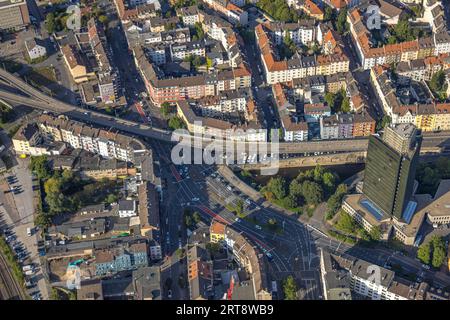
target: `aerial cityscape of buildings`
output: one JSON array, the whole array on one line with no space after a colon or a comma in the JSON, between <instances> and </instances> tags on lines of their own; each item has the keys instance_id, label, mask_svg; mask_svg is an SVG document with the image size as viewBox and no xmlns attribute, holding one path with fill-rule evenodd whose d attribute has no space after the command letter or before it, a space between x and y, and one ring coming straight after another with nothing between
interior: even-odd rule
<instances>
[{"instance_id":1,"label":"aerial cityscape of buildings","mask_svg":"<svg viewBox=\"0 0 450 320\"><path fill-rule=\"evenodd\" d=\"M356 300L450 300L450 3L446 0L109 0L40 1L0 0L0 300ZM277 170L267 175L264 170L271 166ZM193 145L180 151L193 138Z\"/></svg>"}]
</instances>

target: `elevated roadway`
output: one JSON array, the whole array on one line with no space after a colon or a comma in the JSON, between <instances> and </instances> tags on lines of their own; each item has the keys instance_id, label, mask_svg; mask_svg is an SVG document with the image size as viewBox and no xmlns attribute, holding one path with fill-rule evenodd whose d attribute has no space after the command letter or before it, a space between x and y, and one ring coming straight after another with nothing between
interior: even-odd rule
<instances>
[{"instance_id":1,"label":"elevated roadway","mask_svg":"<svg viewBox=\"0 0 450 320\"><path fill-rule=\"evenodd\" d=\"M0 68L0 80L12 87L21 91L24 94L19 94L0 88L0 99L11 104L22 104L45 111L57 114L61 114L78 121L103 127L115 129L138 137L154 139L166 142L172 142L172 132L165 130L153 127L140 123L111 116L62 102L51 97L29 85L20 78ZM322 153L327 153L334 152L338 153L345 152L358 154L367 150L368 144L368 138L357 138L355 139L327 140L289 143L283 142L279 143L279 153L284 154L298 155L303 157L316 156ZM450 132L441 132L443 133L424 134L424 138L422 151L427 152L435 152L439 153L442 149L450 149ZM244 150L248 150L255 143L246 143L238 142ZM204 141L203 148L210 143L210 141ZM191 138L190 134L187 137Z\"/></svg>"}]
</instances>

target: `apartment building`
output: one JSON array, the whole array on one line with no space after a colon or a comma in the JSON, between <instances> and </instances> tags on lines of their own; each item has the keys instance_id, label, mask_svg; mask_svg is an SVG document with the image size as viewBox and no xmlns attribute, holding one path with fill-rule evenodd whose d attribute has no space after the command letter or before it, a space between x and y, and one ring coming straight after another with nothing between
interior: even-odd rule
<instances>
[{"instance_id":1,"label":"apartment building","mask_svg":"<svg viewBox=\"0 0 450 320\"><path fill-rule=\"evenodd\" d=\"M371 80L376 90L377 96L386 113L391 117L393 124L408 123L414 124L418 128L424 131L450 130L450 104L434 102L430 103L417 103L406 105L400 102L396 95L397 90L390 78L391 76L387 67L378 66L371 69ZM420 77L423 76L426 78L430 77L426 74L434 74L439 68L434 64L425 62L425 66L430 65L424 76L421 72L412 76ZM406 72L402 76L406 77Z\"/></svg>"},{"instance_id":2,"label":"apartment building","mask_svg":"<svg viewBox=\"0 0 450 320\"><path fill-rule=\"evenodd\" d=\"M27 51L28 57L32 60L47 56L46 44L45 46L45 44L42 40L33 38L34 39L26 40L25 43L25 47Z\"/></svg>"},{"instance_id":3,"label":"apartment building","mask_svg":"<svg viewBox=\"0 0 450 320\"><path fill-rule=\"evenodd\" d=\"M194 26L195 24L200 22L200 16L199 11L197 6L191 6L187 7L184 7L177 9L177 16L181 17L182 19L183 24L187 26Z\"/></svg>"},{"instance_id":4,"label":"apartment building","mask_svg":"<svg viewBox=\"0 0 450 320\"><path fill-rule=\"evenodd\" d=\"M24 28L30 24L30 18L26 0L0 0L0 30L18 30Z\"/></svg>"},{"instance_id":5,"label":"apartment building","mask_svg":"<svg viewBox=\"0 0 450 320\"><path fill-rule=\"evenodd\" d=\"M283 137L284 141L290 142L297 141L304 141L308 140L308 126L306 122L300 121L296 115L296 109L294 104L290 102L286 94L285 89L280 83L277 83L272 86L273 95L276 108L280 118L283 131Z\"/></svg>"},{"instance_id":6,"label":"apartment building","mask_svg":"<svg viewBox=\"0 0 450 320\"><path fill-rule=\"evenodd\" d=\"M215 220L213 220L210 226L210 242L215 243L220 243L224 241L225 239L225 235L226 225Z\"/></svg>"},{"instance_id":7,"label":"apartment building","mask_svg":"<svg viewBox=\"0 0 450 320\"><path fill-rule=\"evenodd\" d=\"M233 229L229 226L227 226L225 232L225 241L227 250L233 255L233 259L250 275L251 280L250 282L253 287L253 294L251 299L256 300L271 300L272 298L269 291L266 267L263 261L263 255L254 247L251 244L244 236Z\"/></svg>"},{"instance_id":8,"label":"apartment building","mask_svg":"<svg viewBox=\"0 0 450 320\"><path fill-rule=\"evenodd\" d=\"M115 247L102 249L95 249L93 253L95 260L94 264L96 276L103 276L123 271L129 271L148 266L148 261L147 244L143 241L142 243L122 244Z\"/></svg>"},{"instance_id":9,"label":"apartment building","mask_svg":"<svg viewBox=\"0 0 450 320\"><path fill-rule=\"evenodd\" d=\"M313 18L318 20L321 21L324 19L324 11L315 3L311 0L299 0L294 3L296 3L295 7L302 10L303 11Z\"/></svg>"},{"instance_id":10,"label":"apartment building","mask_svg":"<svg viewBox=\"0 0 450 320\"><path fill-rule=\"evenodd\" d=\"M139 70L143 79L150 97L155 104L160 105L165 102L174 102L189 99L199 99L206 96L216 95L223 91L243 88L247 88L251 86L251 74L246 64L242 62L238 67L230 70L222 70L212 73L181 77L167 77L159 70L149 62L141 47L134 47L133 51L137 64Z\"/></svg>"},{"instance_id":11,"label":"apartment building","mask_svg":"<svg viewBox=\"0 0 450 320\"><path fill-rule=\"evenodd\" d=\"M248 24L248 13L244 10L239 7L232 2L227 0L203 0L209 7L218 12L219 12L225 16L229 22L235 25L239 24L240 25L244 26Z\"/></svg>"},{"instance_id":12,"label":"apartment building","mask_svg":"<svg viewBox=\"0 0 450 320\"><path fill-rule=\"evenodd\" d=\"M193 56L205 57L206 53L206 50L204 41L193 41L189 42L180 44L174 44L170 45L170 54L173 61L182 61L188 57Z\"/></svg>"},{"instance_id":13,"label":"apartment building","mask_svg":"<svg viewBox=\"0 0 450 320\"><path fill-rule=\"evenodd\" d=\"M372 300L423 300L423 284L415 284L404 281L396 280L395 276L395 272L349 255L348 254L336 255L323 250L328 254L336 265L347 272L350 279L350 290L360 296L366 297Z\"/></svg>"},{"instance_id":14,"label":"apartment building","mask_svg":"<svg viewBox=\"0 0 450 320\"><path fill-rule=\"evenodd\" d=\"M148 19L152 17L156 17L159 11L161 11L161 6L158 0L132 0L128 2L125 0L114 0L114 4L115 4L118 15L123 24L130 22L144 20Z\"/></svg>"},{"instance_id":15,"label":"apartment building","mask_svg":"<svg viewBox=\"0 0 450 320\"><path fill-rule=\"evenodd\" d=\"M273 84L281 82L288 82L294 79L317 75L331 75L337 73L348 72L349 68L349 59L340 49L330 54L315 56L301 56L297 53L288 60L278 60L276 50L275 43L269 29L265 26L260 24L256 26L255 31L259 51L263 63L266 80L268 84Z\"/></svg>"},{"instance_id":16,"label":"apartment building","mask_svg":"<svg viewBox=\"0 0 450 320\"><path fill-rule=\"evenodd\" d=\"M369 113L363 110L362 112L356 113L353 116L353 137L356 137L369 136L375 133L376 125L376 121L371 117Z\"/></svg>"},{"instance_id":17,"label":"apartment building","mask_svg":"<svg viewBox=\"0 0 450 320\"><path fill-rule=\"evenodd\" d=\"M64 117L55 117L48 114L44 114L38 117L38 125L41 132L54 141L61 141L67 143L74 149L83 149L90 152L98 154L106 158L113 158L127 162L133 162L134 157L134 153L146 149L140 142L129 137L116 132L106 131L102 129L96 129L86 126L82 123L70 120Z\"/></svg>"},{"instance_id":18,"label":"apartment building","mask_svg":"<svg viewBox=\"0 0 450 320\"><path fill-rule=\"evenodd\" d=\"M212 261L208 252L203 245L194 245L187 249L187 275L189 287L190 300L206 300L213 296L213 282L214 278Z\"/></svg>"},{"instance_id":19,"label":"apartment building","mask_svg":"<svg viewBox=\"0 0 450 320\"><path fill-rule=\"evenodd\" d=\"M247 111L248 102L251 98L251 93L246 89L239 89L237 90L229 90L220 92L218 96L208 96L197 100L200 110L203 116L219 117L224 115L241 112L244 113Z\"/></svg>"},{"instance_id":20,"label":"apartment building","mask_svg":"<svg viewBox=\"0 0 450 320\"><path fill-rule=\"evenodd\" d=\"M302 20L297 23L272 22L268 22L264 24L272 33L274 40L275 44L280 45L287 36L297 45L307 45L315 41L316 37L315 27L314 20Z\"/></svg>"},{"instance_id":21,"label":"apartment building","mask_svg":"<svg viewBox=\"0 0 450 320\"><path fill-rule=\"evenodd\" d=\"M304 105L304 116L306 121L309 122L319 122L322 117L330 117L331 115L331 109L328 105L321 103L317 103L309 104L309 103Z\"/></svg>"},{"instance_id":22,"label":"apartment building","mask_svg":"<svg viewBox=\"0 0 450 320\"><path fill-rule=\"evenodd\" d=\"M162 43L152 43L150 44L145 46L145 51L147 52L151 62L157 65L162 65L166 63L166 45Z\"/></svg>"},{"instance_id":23,"label":"apartment building","mask_svg":"<svg viewBox=\"0 0 450 320\"><path fill-rule=\"evenodd\" d=\"M79 50L75 45L67 44L62 47L61 50L64 60L75 83L79 84L95 77L95 73L92 69L88 63L82 56Z\"/></svg>"},{"instance_id":24,"label":"apartment building","mask_svg":"<svg viewBox=\"0 0 450 320\"><path fill-rule=\"evenodd\" d=\"M229 121L219 119L210 117L204 117L200 115L197 115L194 109L198 109L197 102L181 100L177 102L177 114L185 123L189 132L193 133L204 134L219 138L240 141L260 142L267 141L267 130L263 128L257 117L254 103L250 100L247 104L246 121L243 123L233 123Z\"/></svg>"},{"instance_id":25,"label":"apartment building","mask_svg":"<svg viewBox=\"0 0 450 320\"><path fill-rule=\"evenodd\" d=\"M366 26L364 12L361 12L359 8L355 8L348 12L347 21L350 25L350 29L355 45L358 56L364 69L370 69L377 65L389 64L418 59L433 55L437 55L450 52L450 35L445 31L434 33L432 38L426 38L394 44L387 44L381 47L375 47L371 42L371 38L370 33Z\"/></svg>"}]
</instances>

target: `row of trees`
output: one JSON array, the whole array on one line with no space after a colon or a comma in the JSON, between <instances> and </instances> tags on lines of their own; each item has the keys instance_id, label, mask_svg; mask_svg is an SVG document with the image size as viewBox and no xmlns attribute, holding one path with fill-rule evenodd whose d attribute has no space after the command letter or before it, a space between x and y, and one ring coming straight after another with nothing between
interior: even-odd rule
<instances>
[{"instance_id":1,"label":"row of trees","mask_svg":"<svg viewBox=\"0 0 450 320\"><path fill-rule=\"evenodd\" d=\"M441 267L445 260L447 255L446 248L446 244L443 237L435 235L431 240L426 243L422 244L419 248L417 252L417 256L419 260L420 260L425 264L429 265L430 263L433 267L437 268Z\"/></svg>"},{"instance_id":2,"label":"row of trees","mask_svg":"<svg viewBox=\"0 0 450 320\"><path fill-rule=\"evenodd\" d=\"M317 205L334 192L334 190L339 179L337 175L332 173L318 165L316 168L302 172L294 179L288 183L284 177L275 177L270 179L266 186L261 189L261 192L265 198L278 204L288 209L294 209L304 204L312 207Z\"/></svg>"},{"instance_id":3,"label":"row of trees","mask_svg":"<svg viewBox=\"0 0 450 320\"><path fill-rule=\"evenodd\" d=\"M348 190L347 191L347 186L344 184L339 184L334 194L330 196L327 202L327 208L326 219L329 220L333 218L338 211L341 206L343 197L347 194Z\"/></svg>"},{"instance_id":4,"label":"row of trees","mask_svg":"<svg viewBox=\"0 0 450 320\"><path fill-rule=\"evenodd\" d=\"M340 216L338 221L335 225L336 229L345 233L346 234L352 235L357 237L364 241L379 241L381 237L381 231L379 227L372 227L369 233L352 217L347 213L343 211L340 211Z\"/></svg>"}]
</instances>

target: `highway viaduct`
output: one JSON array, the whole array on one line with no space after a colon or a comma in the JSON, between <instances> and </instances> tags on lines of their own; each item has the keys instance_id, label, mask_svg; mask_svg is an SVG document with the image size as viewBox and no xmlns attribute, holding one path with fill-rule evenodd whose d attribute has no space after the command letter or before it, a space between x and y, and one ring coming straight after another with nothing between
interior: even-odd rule
<instances>
[{"instance_id":1,"label":"highway viaduct","mask_svg":"<svg viewBox=\"0 0 450 320\"><path fill-rule=\"evenodd\" d=\"M98 112L84 109L52 98L26 83L18 77L0 68L0 80L12 87L20 90L23 94L14 93L4 89L0 89L0 99L13 105L21 104L59 115L64 115L72 119L110 129L115 129L137 137L154 139L166 142L175 143L172 139L172 132L150 126L140 123L115 117ZM368 138L353 138L355 139L328 140L301 142L279 142L278 149L279 154L288 154L292 157L301 158L297 161L305 165L315 161L324 161L331 164L344 163L356 163L361 160L362 155L367 151L368 143ZM438 153L445 149L450 150L450 131L437 134L424 134L424 139L422 145L422 153ZM236 150L250 150L256 144L253 142L234 142ZM212 142L207 140L202 143L204 148ZM280 163L293 163L290 159L285 161L281 158ZM271 153L271 144L269 144L267 153ZM185 135L183 139L190 138L193 136ZM311 158L303 161L302 158Z\"/></svg>"}]
</instances>

